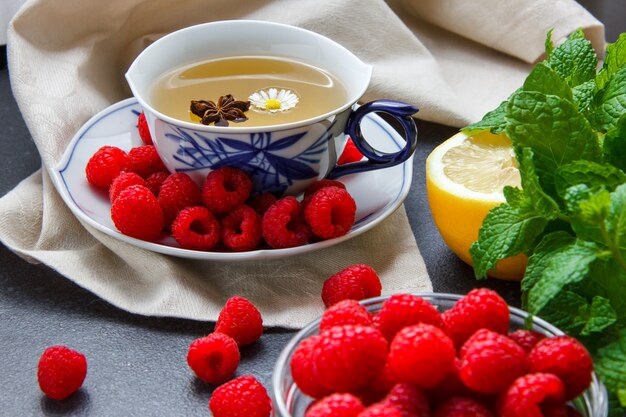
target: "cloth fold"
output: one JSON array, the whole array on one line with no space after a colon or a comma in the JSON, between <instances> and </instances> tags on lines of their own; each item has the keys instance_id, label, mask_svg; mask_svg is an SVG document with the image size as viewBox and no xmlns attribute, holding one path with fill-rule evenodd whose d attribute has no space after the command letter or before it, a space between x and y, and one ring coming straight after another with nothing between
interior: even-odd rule
<instances>
[{"instance_id":1,"label":"cloth fold","mask_svg":"<svg viewBox=\"0 0 626 417\"><path fill-rule=\"evenodd\" d=\"M380 274L385 294L403 291L430 291L432 286L403 207L371 231L339 245L309 254L272 262L218 263L174 258L147 251L122 242L80 223L65 205L51 183L47 172L56 165L73 135L87 119L110 104L131 95L122 76L130 63L143 48L164 34L189 25L224 19L253 19L274 21L303 27L332 38L375 67L372 82L363 100L389 98L414 103L421 109L418 118L459 127L480 118L518 87L543 48L543 39L551 26L559 37L583 26L593 36L595 48L603 49L603 26L573 1L561 0L551 9L552 0L515 0L505 4L481 1L363 0L289 0L250 0L242 3L223 0L125 0L66 2L62 0L31 0L21 9L8 30L8 59L13 93L42 158L43 169L28 178L0 200L0 241L30 262L43 262L73 281L123 309L140 314L214 320L225 300L232 295L243 295L260 307L266 325L299 328L321 313L320 287L326 278L351 263L369 263ZM517 22L520 11L540 10L542 19ZM505 16L510 16L508 30L496 30Z\"/></svg>"}]
</instances>

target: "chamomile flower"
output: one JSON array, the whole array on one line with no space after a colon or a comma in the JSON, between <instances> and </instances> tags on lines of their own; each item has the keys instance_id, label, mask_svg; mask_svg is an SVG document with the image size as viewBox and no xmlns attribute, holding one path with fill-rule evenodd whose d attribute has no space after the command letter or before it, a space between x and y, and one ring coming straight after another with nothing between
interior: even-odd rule
<instances>
[{"instance_id":1,"label":"chamomile flower","mask_svg":"<svg viewBox=\"0 0 626 417\"><path fill-rule=\"evenodd\" d=\"M251 94L248 98L254 108L259 110L266 111L273 113L285 111L293 108L298 104L299 100L298 96L293 91L285 89L270 88L263 90L259 90Z\"/></svg>"}]
</instances>

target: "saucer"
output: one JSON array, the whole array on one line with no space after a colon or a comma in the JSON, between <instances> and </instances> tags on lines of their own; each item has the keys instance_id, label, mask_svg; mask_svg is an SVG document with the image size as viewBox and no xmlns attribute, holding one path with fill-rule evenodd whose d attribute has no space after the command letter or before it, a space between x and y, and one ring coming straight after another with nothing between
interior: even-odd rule
<instances>
[{"instance_id":1,"label":"saucer","mask_svg":"<svg viewBox=\"0 0 626 417\"><path fill-rule=\"evenodd\" d=\"M178 257L216 261L232 261L274 259L306 253L332 246L364 233L380 223L400 206L408 194L412 178L412 158L401 164L393 167L344 176L339 179L356 201L357 210L355 223L349 233L340 237L292 248L278 249L262 249L244 252L230 252L202 251L182 249L172 237L164 235L155 241L144 241L124 235L117 230L110 217L110 204L107 193L92 187L86 180L85 167L90 157L103 145L115 146L127 151L140 142L137 127L137 118L142 109L135 98L129 98L112 105L91 118L76 134L67 147L61 160L52 173L53 182L66 204L79 219L100 231L120 240L147 250ZM363 134L374 148L384 152L396 152L404 147L404 139L378 115L370 114L363 119L361 126Z\"/></svg>"}]
</instances>

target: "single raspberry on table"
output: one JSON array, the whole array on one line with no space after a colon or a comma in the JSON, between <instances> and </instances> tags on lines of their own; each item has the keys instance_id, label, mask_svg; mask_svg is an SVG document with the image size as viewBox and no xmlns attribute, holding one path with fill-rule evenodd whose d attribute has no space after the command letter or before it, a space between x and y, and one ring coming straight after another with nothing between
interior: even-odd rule
<instances>
[{"instance_id":1,"label":"single raspberry on table","mask_svg":"<svg viewBox=\"0 0 626 417\"><path fill-rule=\"evenodd\" d=\"M125 151L113 146L103 146L94 153L87 163L85 170L87 179L90 184L96 187L106 189L110 186L113 181L121 172L131 170L132 166L132 162L130 157Z\"/></svg>"},{"instance_id":2,"label":"single raspberry on table","mask_svg":"<svg viewBox=\"0 0 626 417\"><path fill-rule=\"evenodd\" d=\"M263 333L263 323L261 314L255 305L245 298L239 296L235 296L228 299L221 311L216 322L215 331L229 335L236 341L239 346L249 345L259 339Z\"/></svg>"},{"instance_id":3,"label":"single raspberry on table","mask_svg":"<svg viewBox=\"0 0 626 417\"><path fill-rule=\"evenodd\" d=\"M522 376L515 380L500 396L498 403L498 416L503 417L549 417L548 411L564 407L565 401L565 389L562 382L557 376L547 373L534 373Z\"/></svg>"},{"instance_id":4,"label":"single raspberry on table","mask_svg":"<svg viewBox=\"0 0 626 417\"><path fill-rule=\"evenodd\" d=\"M462 397L452 397L440 405L436 410L433 417L493 417L493 415L485 406L470 398Z\"/></svg>"},{"instance_id":5,"label":"single raspberry on table","mask_svg":"<svg viewBox=\"0 0 626 417\"><path fill-rule=\"evenodd\" d=\"M267 209L262 218L262 231L263 237L269 246L273 248L284 248L300 246L307 243L311 235L311 229L304 221L302 216L300 203L292 196L288 196L280 199Z\"/></svg>"},{"instance_id":6,"label":"single raspberry on table","mask_svg":"<svg viewBox=\"0 0 626 417\"><path fill-rule=\"evenodd\" d=\"M346 393L336 393L325 397L311 406L305 413L305 417L357 417L365 408L358 398L353 395Z\"/></svg>"},{"instance_id":7,"label":"single raspberry on table","mask_svg":"<svg viewBox=\"0 0 626 417\"><path fill-rule=\"evenodd\" d=\"M347 299L337 303L328 308L323 314L319 325L320 331L327 329L336 325L355 324L370 326L372 325L372 317L365 307L355 300Z\"/></svg>"},{"instance_id":8,"label":"single raspberry on table","mask_svg":"<svg viewBox=\"0 0 626 417\"><path fill-rule=\"evenodd\" d=\"M428 399L423 391L413 384L399 383L394 385L382 402L393 406L399 410L402 417L430 417L430 408Z\"/></svg>"},{"instance_id":9,"label":"single raspberry on table","mask_svg":"<svg viewBox=\"0 0 626 417\"><path fill-rule=\"evenodd\" d=\"M341 326L335 326L321 332L321 338L313 349L313 357L315 373L318 381L330 390L337 392L357 392L373 380L384 368L387 355L387 342L379 331L370 326L354 325L345 325Z\"/></svg>"},{"instance_id":10,"label":"single raspberry on table","mask_svg":"<svg viewBox=\"0 0 626 417\"><path fill-rule=\"evenodd\" d=\"M358 149L354 143L351 137L348 137L346 144L337 162L338 165L342 165L347 163L356 162L360 161L363 157L363 155Z\"/></svg>"},{"instance_id":11,"label":"single raspberry on table","mask_svg":"<svg viewBox=\"0 0 626 417\"><path fill-rule=\"evenodd\" d=\"M304 210L305 221L311 226L313 233L323 239L329 239L339 237L348 233L355 221L356 209L356 203L350 194L344 189L334 186L322 188L313 194L308 201Z\"/></svg>"},{"instance_id":12,"label":"single raspberry on table","mask_svg":"<svg viewBox=\"0 0 626 417\"><path fill-rule=\"evenodd\" d=\"M380 280L375 270L368 265L362 264L355 264L347 267L325 280L322 290L322 299L327 308L340 301L347 299L360 300L380 296L382 288Z\"/></svg>"},{"instance_id":13,"label":"single raspberry on table","mask_svg":"<svg viewBox=\"0 0 626 417\"><path fill-rule=\"evenodd\" d=\"M290 367L293 380L301 391L308 396L315 398L321 398L333 393L329 389L325 388L315 377L313 366L313 350L315 346L322 337L315 335L307 338L301 341L294 351L290 363Z\"/></svg>"},{"instance_id":14,"label":"single raspberry on table","mask_svg":"<svg viewBox=\"0 0 626 417\"><path fill-rule=\"evenodd\" d=\"M388 361L393 374L399 382L414 384L422 388L433 388L445 378L447 374L453 371L456 353L453 342L441 329L429 324L421 323L403 328L397 333L390 343Z\"/></svg>"},{"instance_id":15,"label":"single raspberry on table","mask_svg":"<svg viewBox=\"0 0 626 417\"><path fill-rule=\"evenodd\" d=\"M558 336L550 338L546 338L537 343L528 356L530 372L552 373L560 378L564 384L566 392L566 400L570 400L575 398L586 390L591 383L593 368L593 361L588 351L582 344L572 337L568 336Z\"/></svg>"},{"instance_id":16,"label":"single raspberry on table","mask_svg":"<svg viewBox=\"0 0 626 417\"><path fill-rule=\"evenodd\" d=\"M209 403L209 407L214 417L270 417L272 409L271 400L266 390L261 383L252 376L241 376L226 383L217 388L213 393Z\"/></svg>"},{"instance_id":17,"label":"single raspberry on table","mask_svg":"<svg viewBox=\"0 0 626 417\"><path fill-rule=\"evenodd\" d=\"M145 145L133 148L128 152L132 162L132 166L131 170L146 179L150 175L156 172L166 172L167 169L161 160L154 145Z\"/></svg>"},{"instance_id":18,"label":"single raspberry on table","mask_svg":"<svg viewBox=\"0 0 626 417\"><path fill-rule=\"evenodd\" d=\"M261 242L262 238L261 218L254 209L244 204L242 204L223 217L221 221L221 235L223 244L228 248L234 251L248 251L257 248Z\"/></svg>"},{"instance_id":19,"label":"single raspberry on table","mask_svg":"<svg viewBox=\"0 0 626 417\"><path fill-rule=\"evenodd\" d=\"M506 301L494 291L486 288L472 290L457 302L453 307L442 314L443 319L446 325L447 332L453 340L458 348L473 334L478 330L484 328L503 334L508 334L509 326L509 310Z\"/></svg>"},{"instance_id":20,"label":"single raspberry on table","mask_svg":"<svg viewBox=\"0 0 626 417\"><path fill-rule=\"evenodd\" d=\"M111 210L111 217L115 225L121 233L138 239L149 240L155 239L160 233L164 226L164 218L162 210L157 199L145 186L137 185L133 185L123 190L115 200L112 205Z\"/></svg>"},{"instance_id":21,"label":"single raspberry on table","mask_svg":"<svg viewBox=\"0 0 626 417\"><path fill-rule=\"evenodd\" d=\"M202 190L202 199L206 207L215 213L225 213L244 203L248 198L252 190L252 182L247 173L239 169L230 167L222 167L212 171L208 174Z\"/></svg>"},{"instance_id":22,"label":"single raspberry on table","mask_svg":"<svg viewBox=\"0 0 626 417\"><path fill-rule=\"evenodd\" d=\"M384 302L381 309L378 314L378 322L379 328L388 340L392 340L396 333L403 328L410 325L421 323L430 324L443 329L444 323L441 315L433 305L421 297L410 294L395 294Z\"/></svg>"},{"instance_id":23,"label":"single raspberry on table","mask_svg":"<svg viewBox=\"0 0 626 417\"><path fill-rule=\"evenodd\" d=\"M389 404L378 403L367 407L366 409L359 414L358 413L358 417L402 417L401 412L395 407Z\"/></svg>"},{"instance_id":24,"label":"single raspberry on table","mask_svg":"<svg viewBox=\"0 0 626 417\"><path fill-rule=\"evenodd\" d=\"M459 371L459 375L464 384L471 389L484 394L495 394L506 388L512 381L526 372L527 368L526 354L522 348L506 336L487 329L479 330L463 344L460 353L461 362Z\"/></svg>"},{"instance_id":25,"label":"single raspberry on table","mask_svg":"<svg viewBox=\"0 0 626 417\"><path fill-rule=\"evenodd\" d=\"M508 335L508 337L518 344L528 354L532 349L538 342L546 337L545 335L535 331L522 329L518 329Z\"/></svg>"},{"instance_id":26,"label":"single raspberry on table","mask_svg":"<svg viewBox=\"0 0 626 417\"><path fill-rule=\"evenodd\" d=\"M187 363L194 373L203 381L210 384L220 384L231 378L234 374L240 362L240 353L236 342L231 337L219 332L215 332L203 337L199 338L193 341L189 347L187 355Z\"/></svg>"},{"instance_id":27,"label":"single raspberry on table","mask_svg":"<svg viewBox=\"0 0 626 417\"><path fill-rule=\"evenodd\" d=\"M202 206L193 206L182 209L175 218L171 226L172 235L182 248L187 249L207 251L215 247L220 240L220 223L208 209Z\"/></svg>"},{"instance_id":28,"label":"single raspberry on table","mask_svg":"<svg viewBox=\"0 0 626 417\"><path fill-rule=\"evenodd\" d=\"M138 175L132 172L122 172L114 179L109 188L109 199L111 203L117 198L120 192L132 185L146 185L144 179Z\"/></svg>"},{"instance_id":29,"label":"single raspberry on table","mask_svg":"<svg viewBox=\"0 0 626 417\"><path fill-rule=\"evenodd\" d=\"M200 190L196 183L186 174L179 171L168 176L159 188L158 200L163 210L165 218L165 224L169 226L176 217L179 211L187 207L193 206L197 206L201 204L201 199Z\"/></svg>"},{"instance_id":30,"label":"single raspberry on table","mask_svg":"<svg viewBox=\"0 0 626 417\"><path fill-rule=\"evenodd\" d=\"M276 196L274 194L267 192L263 192L252 197L249 201L248 205L254 209L262 217L264 214L277 200Z\"/></svg>"},{"instance_id":31,"label":"single raspberry on table","mask_svg":"<svg viewBox=\"0 0 626 417\"><path fill-rule=\"evenodd\" d=\"M85 356L81 353L64 346L50 346L42 354L38 363L37 374L38 383L43 393L50 398L57 400L62 400L68 397L80 388L86 376L87 370L87 364Z\"/></svg>"},{"instance_id":32,"label":"single raspberry on table","mask_svg":"<svg viewBox=\"0 0 626 417\"><path fill-rule=\"evenodd\" d=\"M144 111L143 113L142 111L138 117L137 124L139 134L142 141L145 145L153 145L153 141L148 127Z\"/></svg>"}]
</instances>

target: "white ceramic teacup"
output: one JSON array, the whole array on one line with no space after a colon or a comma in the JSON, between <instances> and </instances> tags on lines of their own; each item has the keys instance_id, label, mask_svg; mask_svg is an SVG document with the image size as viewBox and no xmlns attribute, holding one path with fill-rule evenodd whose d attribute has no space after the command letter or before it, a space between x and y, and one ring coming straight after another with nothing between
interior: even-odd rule
<instances>
[{"instance_id":1,"label":"white ceramic teacup","mask_svg":"<svg viewBox=\"0 0 626 417\"><path fill-rule=\"evenodd\" d=\"M235 20L207 23L185 28L164 36L146 48L134 61L125 76L134 95L143 108L156 149L167 168L172 172L184 171L201 184L209 172L222 166L237 167L251 174L256 192L265 191L296 194L318 179L339 177L343 175L393 166L403 162L412 156L416 145L416 129L412 116L418 109L411 105L391 100L377 100L357 107L356 103L370 83L372 68L339 44L317 33L291 26L261 21ZM326 70L340 80L346 89L348 98L340 107L316 117L291 123L260 127L212 126L175 119L156 110L151 100L151 87L161 75L175 68L213 58L255 55L288 58ZM396 118L404 129L405 147L396 153L384 153L372 148L362 136L359 126L361 119L371 111L386 113ZM356 146L368 160L337 166L337 158L346 141L346 133L351 136Z\"/></svg>"}]
</instances>

